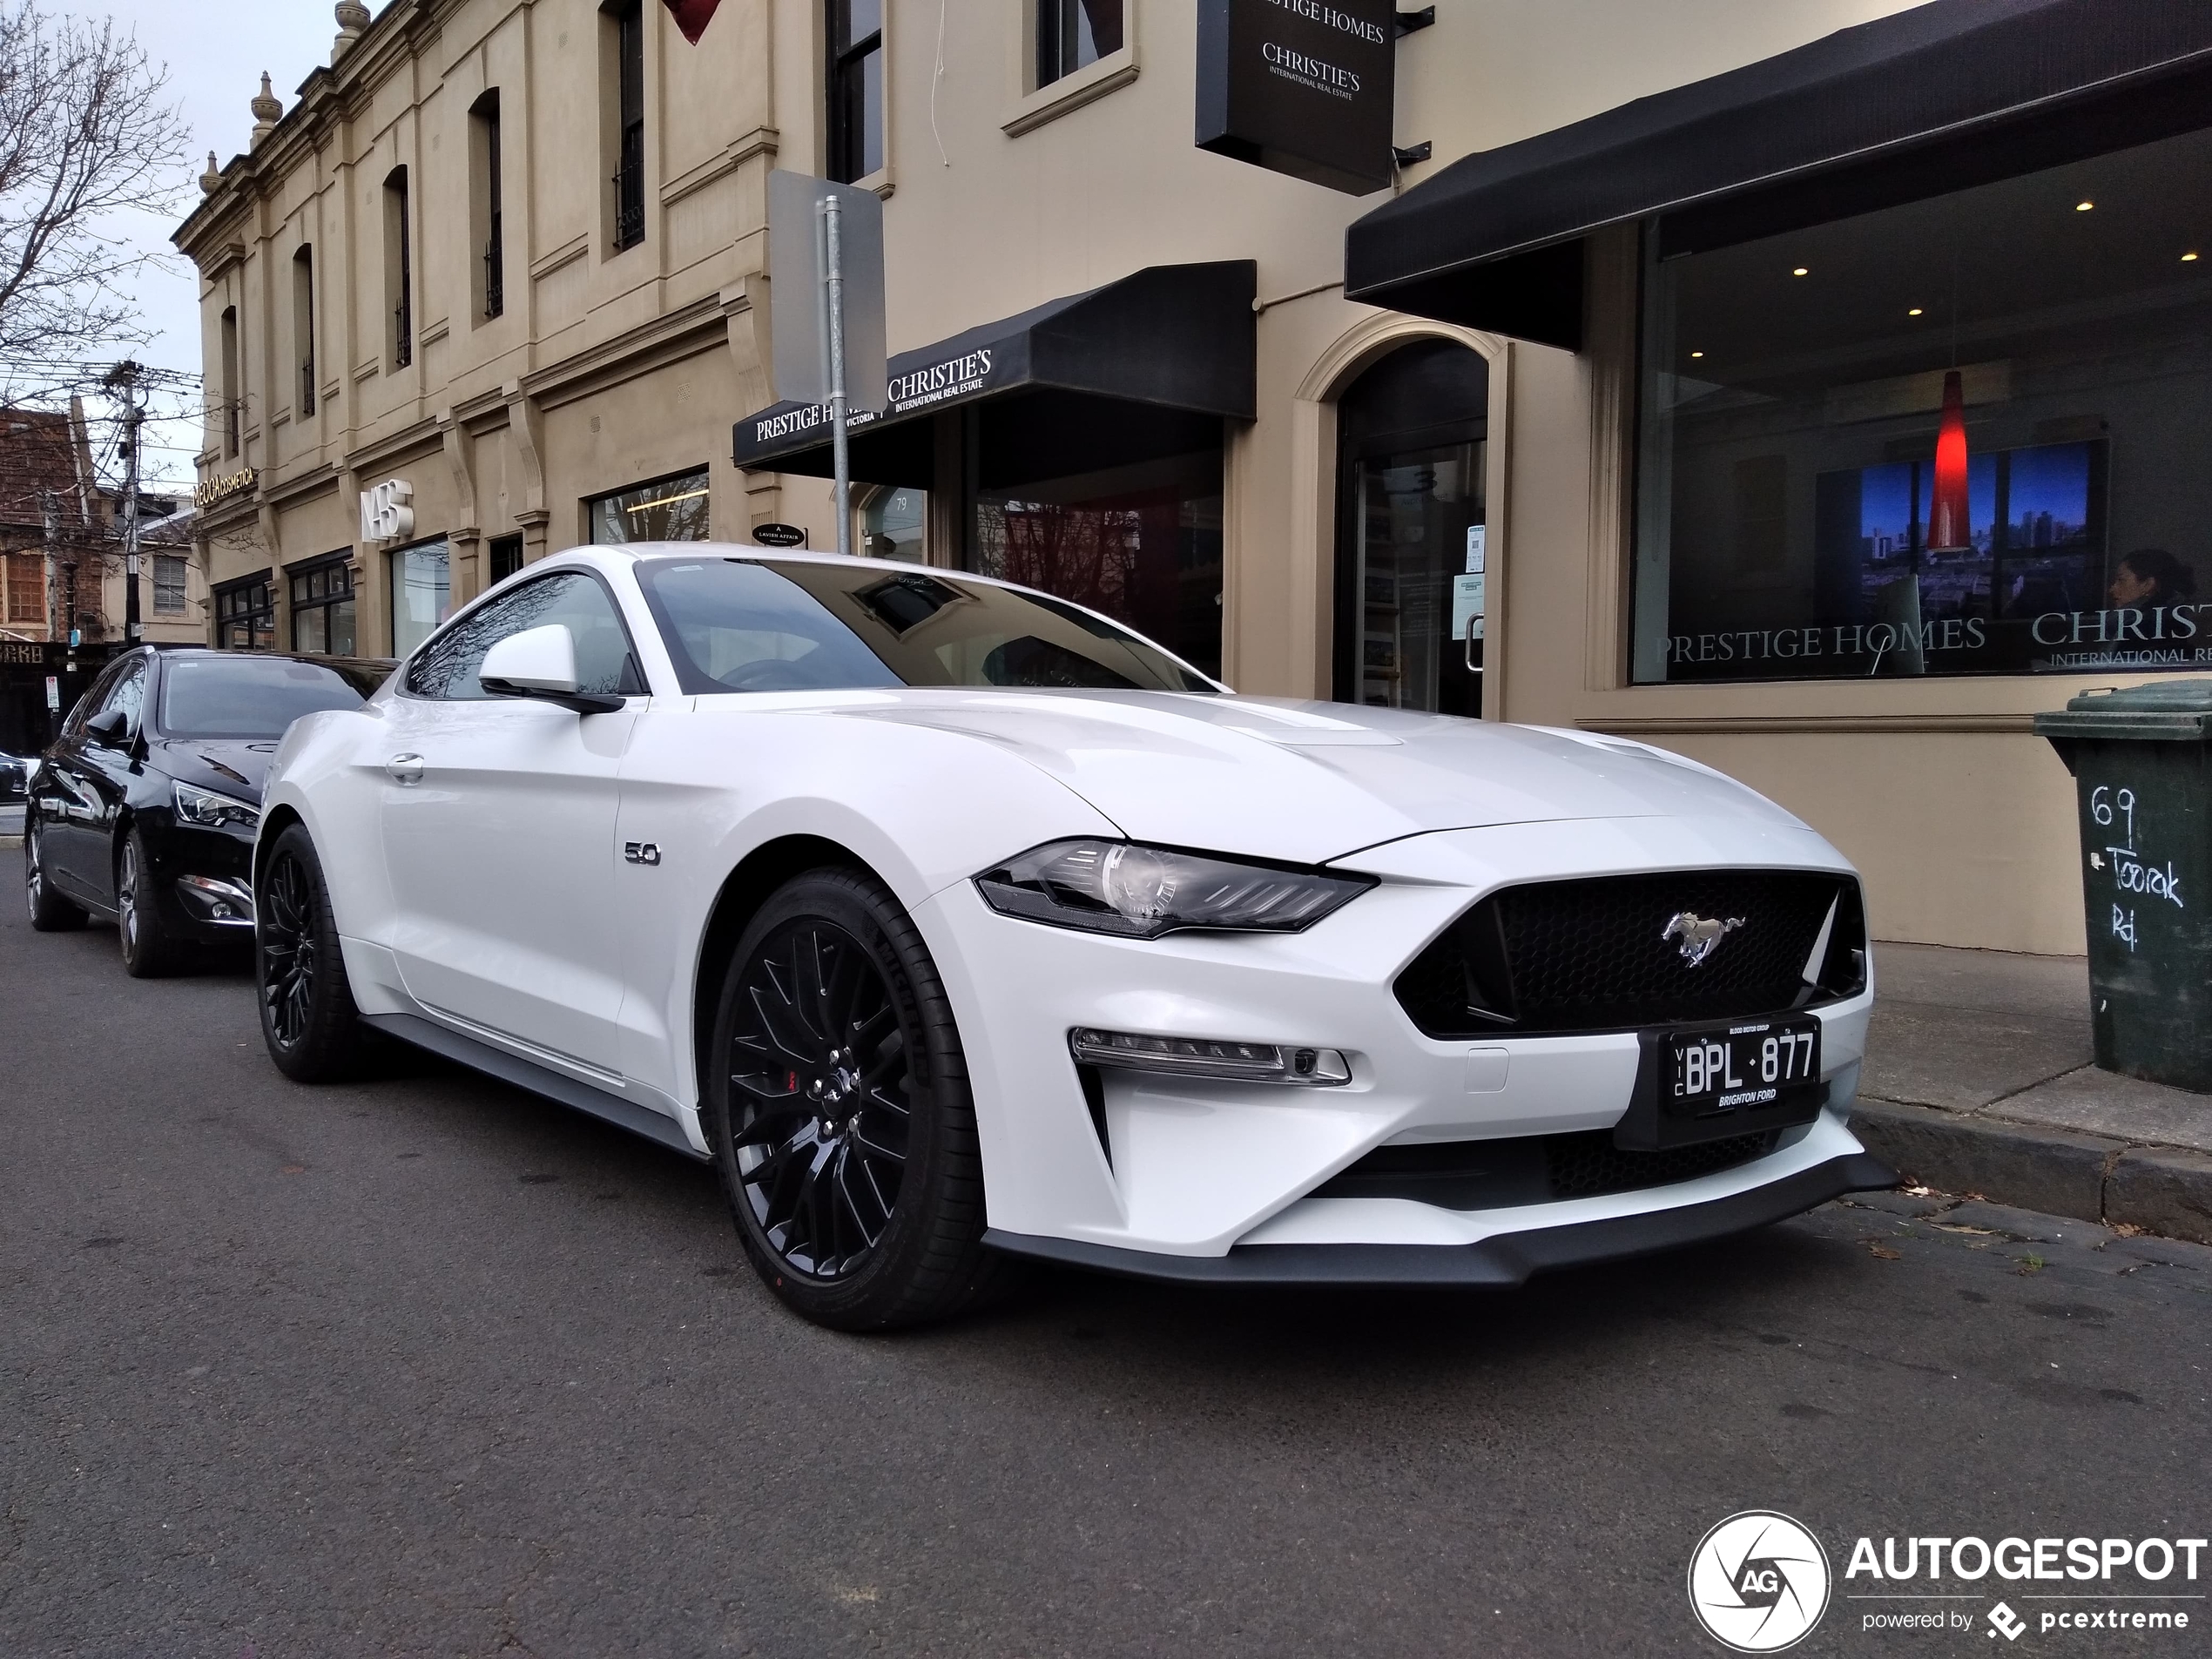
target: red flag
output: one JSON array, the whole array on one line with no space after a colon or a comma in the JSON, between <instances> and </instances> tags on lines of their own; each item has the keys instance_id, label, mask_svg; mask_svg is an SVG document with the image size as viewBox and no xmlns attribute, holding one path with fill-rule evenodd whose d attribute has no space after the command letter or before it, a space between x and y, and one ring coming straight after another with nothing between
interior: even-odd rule
<instances>
[{"instance_id":1,"label":"red flag","mask_svg":"<svg viewBox=\"0 0 2212 1659\"><path fill-rule=\"evenodd\" d=\"M678 29L689 44L697 44L716 10L720 0L664 0Z\"/></svg>"}]
</instances>

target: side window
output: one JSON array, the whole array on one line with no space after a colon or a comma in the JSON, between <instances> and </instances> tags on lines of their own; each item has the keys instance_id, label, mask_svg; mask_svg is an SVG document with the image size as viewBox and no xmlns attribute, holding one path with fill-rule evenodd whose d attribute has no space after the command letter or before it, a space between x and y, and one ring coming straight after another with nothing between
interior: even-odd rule
<instances>
[{"instance_id":1,"label":"side window","mask_svg":"<svg viewBox=\"0 0 2212 1659\"><path fill-rule=\"evenodd\" d=\"M489 697L477 678L483 658L494 644L512 635L556 623L568 628L574 643L580 691L618 695L641 695L646 688L632 657L627 633L606 589L592 576L570 570L536 580L466 616L428 643L409 665L403 688L412 696L441 700L485 700Z\"/></svg>"},{"instance_id":2,"label":"side window","mask_svg":"<svg viewBox=\"0 0 2212 1659\"><path fill-rule=\"evenodd\" d=\"M86 723L105 705L118 682L128 667L127 664L111 664L79 698L74 705L64 726L64 737L73 738L80 736Z\"/></svg>"},{"instance_id":3,"label":"side window","mask_svg":"<svg viewBox=\"0 0 2212 1659\"><path fill-rule=\"evenodd\" d=\"M148 674L142 661L132 664L118 681L103 704L102 712L111 710L121 711L127 720L129 731L134 733L142 729L144 704Z\"/></svg>"}]
</instances>

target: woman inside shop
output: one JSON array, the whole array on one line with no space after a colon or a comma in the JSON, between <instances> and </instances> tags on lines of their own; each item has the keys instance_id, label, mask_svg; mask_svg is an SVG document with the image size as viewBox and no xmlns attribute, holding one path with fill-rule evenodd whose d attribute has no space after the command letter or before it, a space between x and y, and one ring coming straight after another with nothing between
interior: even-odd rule
<instances>
[{"instance_id":1,"label":"woman inside shop","mask_svg":"<svg viewBox=\"0 0 2212 1659\"><path fill-rule=\"evenodd\" d=\"M2129 552L2120 560L2107 596L2114 607L2149 610L2165 606L2193 596L2197 584L2194 570L2161 548L2146 548Z\"/></svg>"}]
</instances>

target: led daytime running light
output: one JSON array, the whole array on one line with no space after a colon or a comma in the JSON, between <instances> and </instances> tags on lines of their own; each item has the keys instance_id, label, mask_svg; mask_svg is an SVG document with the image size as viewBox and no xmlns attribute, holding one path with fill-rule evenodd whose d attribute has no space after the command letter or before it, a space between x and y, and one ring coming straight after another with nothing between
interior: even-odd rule
<instances>
[{"instance_id":1,"label":"led daytime running light","mask_svg":"<svg viewBox=\"0 0 2212 1659\"><path fill-rule=\"evenodd\" d=\"M1349 1063L1339 1050L1314 1048L1284 1049L1278 1045L1114 1032L1080 1027L1069 1033L1070 1052L1077 1063L1219 1080L1308 1086L1339 1086L1350 1081Z\"/></svg>"}]
</instances>

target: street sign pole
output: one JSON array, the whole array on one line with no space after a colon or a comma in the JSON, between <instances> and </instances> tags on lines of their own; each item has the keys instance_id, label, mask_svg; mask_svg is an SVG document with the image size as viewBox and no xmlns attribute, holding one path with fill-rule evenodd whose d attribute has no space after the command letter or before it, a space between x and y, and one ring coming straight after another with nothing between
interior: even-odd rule
<instances>
[{"instance_id":1,"label":"street sign pole","mask_svg":"<svg viewBox=\"0 0 2212 1659\"><path fill-rule=\"evenodd\" d=\"M819 205L825 220L826 266L824 287L829 348L829 401L833 442L835 548L840 556L851 555L849 435L846 428L846 358L840 202L836 194L830 192Z\"/></svg>"}]
</instances>

